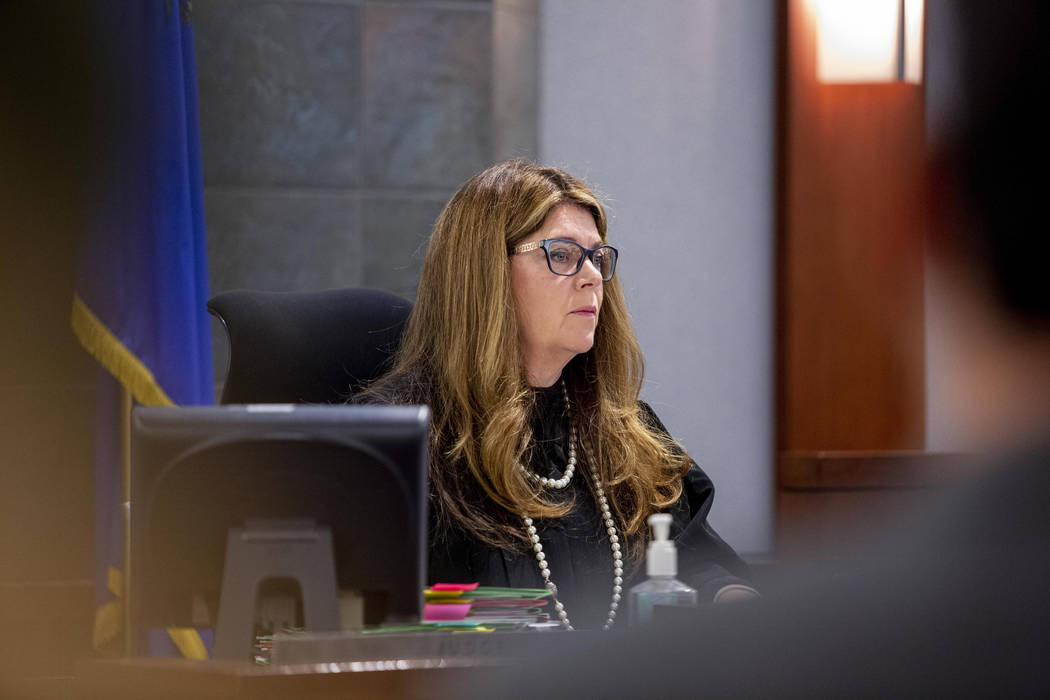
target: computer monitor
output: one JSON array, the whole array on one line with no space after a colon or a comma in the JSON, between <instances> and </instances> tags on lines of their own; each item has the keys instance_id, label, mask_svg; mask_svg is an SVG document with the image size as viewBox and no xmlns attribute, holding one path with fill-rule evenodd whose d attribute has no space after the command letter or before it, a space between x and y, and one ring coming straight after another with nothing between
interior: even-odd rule
<instances>
[{"instance_id":1,"label":"computer monitor","mask_svg":"<svg viewBox=\"0 0 1050 700\"><path fill-rule=\"evenodd\" d=\"M427 480L429 412L425 406L348 406L252 405L211 407L137 407L133 413L130 488L130 563L128 567L131 654L141 654L149 627L199 627L202 608L213 623L218 619L228 537L232 530L263 521L271 529L312 523L330 533L338 588L359 591L374 608L365 613L373 621L421 620L427 541ZM263 548L262 556L281 558L282 554Z\"/></svg>"}]
</instances>

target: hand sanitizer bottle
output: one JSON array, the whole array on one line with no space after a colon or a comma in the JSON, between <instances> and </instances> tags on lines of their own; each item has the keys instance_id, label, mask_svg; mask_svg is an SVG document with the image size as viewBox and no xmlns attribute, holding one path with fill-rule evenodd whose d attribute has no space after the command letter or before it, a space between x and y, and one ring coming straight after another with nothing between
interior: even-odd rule
<instances>
[{"instance_id":1,"label":"hand sanitizer bottle","mask_svg":"<svg viewBox=\"0 0 1050 700\"><path fill-rule=\"evenodd\" d=\"M652 529L653 537L648 546L646 565L648 580L633 587L629 593L628 622L630 626L642 626L652 623L654 605L689 607L695 607L697 603L697 591L677 579L677 552L673 543L669 538L669 533L672 517L664 512L649 516L648 522Z\"/></svg>"}]
</instances>

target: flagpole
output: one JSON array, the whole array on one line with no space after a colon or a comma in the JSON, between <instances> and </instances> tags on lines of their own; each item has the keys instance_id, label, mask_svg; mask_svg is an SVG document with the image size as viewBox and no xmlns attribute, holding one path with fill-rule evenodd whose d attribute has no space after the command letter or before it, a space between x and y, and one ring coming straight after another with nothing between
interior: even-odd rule
<instances>
[{"instance_id":1,"label":"flagpole","mask_svg":"<svg viewBox=\"0 0 1050 700\"><path fill-rule=\"evenodd\" d=\"M122 484L122 492L121 503L123 531L123 575L122 610L124 641L124 656L130 656L132 651L132 634L130 622L130 596L131 566L130 557L131 461L131 413L133 401L130 391L121 382L121 406L120 413Z\"/></svg>"}]
</instances>

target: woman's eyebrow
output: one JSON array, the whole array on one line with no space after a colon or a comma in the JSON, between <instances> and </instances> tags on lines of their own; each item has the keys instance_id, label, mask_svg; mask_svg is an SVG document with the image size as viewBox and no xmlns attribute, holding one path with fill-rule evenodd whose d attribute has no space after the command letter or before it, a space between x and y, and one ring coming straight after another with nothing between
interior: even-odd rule
<instances>
[{"instance_id":1,"label":"woman's eyebrow","mask_svg":"<svg viewBox=\"0 0 1050 700\"><path fill-rule=\"evenodd\" d=\"M605 244L605 242L598 236L590 244L577 235L572 233L556 233L550 237L571 240L586 248L595 248Z\"/></svg>"}]
</instances>

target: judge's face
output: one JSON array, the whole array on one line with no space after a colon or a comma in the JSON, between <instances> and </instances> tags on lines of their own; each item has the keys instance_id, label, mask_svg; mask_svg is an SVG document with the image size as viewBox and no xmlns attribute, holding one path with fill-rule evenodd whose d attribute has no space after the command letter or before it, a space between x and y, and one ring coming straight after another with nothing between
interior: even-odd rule
<instances>
[{"instance_id":1,"label":"judge's face","mask_svg":"<svg viewBox=\"0 0 1050 700\"><path fill-rule=\"evenodd\" d=\"M511 283L519 329L519 341L523 347L528 378L532 386L549 386L557 379L565 365L577 354L589 351L593 345L595 331L603 299L602 275L590 260L585 260L578 273L572 276L555 275L548 266L546 255L542 248L510 256ZM586 248L594 248L603 244L592 216L585 208L566 203L557 206L549 212L541 228L520 243L524 244L554 238L569 239Z\"/></svg>"}]
</instances>

